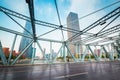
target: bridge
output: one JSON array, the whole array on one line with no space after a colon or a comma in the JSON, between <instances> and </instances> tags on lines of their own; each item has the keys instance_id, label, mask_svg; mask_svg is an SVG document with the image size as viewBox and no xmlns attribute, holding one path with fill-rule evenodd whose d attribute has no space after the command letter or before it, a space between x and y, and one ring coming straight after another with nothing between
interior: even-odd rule
<instances>
[{"instance_id":1,"label":"bridge","mask_svg":"<svg viewBox=\"0 0 120 80\"><path fill-rule=\"evenodd\" d=\"M94 79L99 80L103 79L104 80L116 80L120 79L118 75L120 70L119 68L120 64L119 62L120 58L120 24L119 25L120 17L120 6L115 7L115 8L94 22L90 25L86 27L82 30L76 30L71 28L67 28L66 26L62 24L58 5L57 0L54 0L55 7L59 24L55 24L36 19L34 11L35 9L34 1L32 0L26 0L26 3L28 7L29 12L29 16L22 14L10 9L4 7L0 5L0 10L1 14L6 16L15 23L23 30L29 33L30 34L25 34L18 30L14 30L13 28L8 28L1 25L0 26L0 31L2 31L11 34L9 35L14 35L14 38L11 46L11 50L8 57L4 54L3 48L2 41L0 41L0 56L1 60L0 64L1 75L0 79L3 80L17 80L21 79L26 80L80 80L78 79L85 80L92 80ZM31 40L27 46L14 58L12 58L13 53L14 49L19 37L23 37L27 38ZM35 48L37 47L39 51L40 55L44 56L40 59L35 57L36 52L33 48L32 58L28 59L21 59L21 58L25 53L27 50L31 45ZM62 38L59 40L44 37L42 37L55 31L59 31ZM103 10L120 3L120 1L110 4L105 7L81 17L80 19L82 19ZM31 22L32 31L32 35L29 30L26 30L23 26L23 24L19 23L19 20ZM48 55L47 57L46 49L43 49L44 44L40 44L43 42L48 43L50 48L50 56ZM37 30L39 30L37 28L42 26L47 31L42 34L39 34ZM65 39L65 32L68 32L76 34L69 38ZM58 49L54 57L53 55L53 51L55 47L53 49L53 44L61 45L58 47L56 46ZM76 49L77 54L73 54L69 46L69 45L73 45ZM79 45L83 47L82 53L80 53ZM77 37L81 36L81 39L77 41L74 41ZM92 32L92 30L98 29L97 32Z\"/></svg>"}]
</instances>

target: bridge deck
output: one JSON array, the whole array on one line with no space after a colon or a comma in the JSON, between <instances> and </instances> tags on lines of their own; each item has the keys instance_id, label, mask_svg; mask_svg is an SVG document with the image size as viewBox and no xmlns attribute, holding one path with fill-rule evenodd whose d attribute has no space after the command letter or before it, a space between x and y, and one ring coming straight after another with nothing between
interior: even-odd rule
<instances>
[{"instance_id":1,"label":"bridge deck","mask_svg":"<svg viewBox=\"0 0 120 80\"><path fill-rule=\"evenodd\" d=\"M120 80L120 62L118 61L113 61L109 62L89 62L73 63L68 63L64 64L66 63L56 64L44 64L36 65L32 66L34 65L20 66L9 66L11 67L5 66L0 66L0 80Z\"/></svg>"}]
</instances>

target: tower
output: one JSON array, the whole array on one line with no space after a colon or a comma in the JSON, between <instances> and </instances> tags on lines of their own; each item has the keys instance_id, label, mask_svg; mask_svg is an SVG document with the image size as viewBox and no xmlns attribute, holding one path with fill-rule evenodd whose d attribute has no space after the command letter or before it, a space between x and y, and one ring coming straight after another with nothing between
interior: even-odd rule
<instances>
[{"instance_id":1,"label":"tower","mask_svg":"<svg viewBox=\"0 0 120 80\"><path fill-rule=\"evenodd\" d=\"M72 12L70 12L69 15L67 16L67 28L74 29L74 30L77 30L80 31L80 28L79 28L79 20L78 20L78 14ZM76 50L76 49L79 49L82 50L82 48L80 48L81 46L78 46L79 44L77 43L79 41L80 43L81 37L80 36L76 38L72 41L75 45L70 44L69 47L72 53L75 54L75 53L80 53L80 51L79 50ZM68 39L75 35L76 33L68 32ZM77 45L75 50L75 45ZM79 48L78 48L79 47Z\"/></svg>"},{"instance_id":2,"label":"tower","mask_svg":"<svg viewBox=\"0 0 120 80\"><path fill-rule=\"evenodd\" d=\"M19 50L20 52L30 43L31 39L27 38L22 36L22 38L20 44ZM26 31L27 30L31 33L32 33L32 30L31 23L27 21L25 26L25 30L26 29L25 31L24 29L23 34L31 35ZM26 53L24 53L26 58L32 58L32 54L33 50L32 44L25 52Z\"/></svg>"}]
</instances>

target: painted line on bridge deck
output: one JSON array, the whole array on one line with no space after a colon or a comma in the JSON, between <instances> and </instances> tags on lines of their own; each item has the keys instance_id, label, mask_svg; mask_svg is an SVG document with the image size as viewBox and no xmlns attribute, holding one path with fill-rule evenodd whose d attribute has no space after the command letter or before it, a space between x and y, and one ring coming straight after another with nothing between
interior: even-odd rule
<instances>
[{"instance_id":1,"label":"painted line on bridge deck","mask_svg":"<svg viewBox=\"0 0 120 80\"><path fill-rule=\"evenodd\" d=\"M57 79L69 77L80 76L81 75L88 74L88 72L85 72L81 73L73 74L69 75L69 74L65 76L54 77L56 78L54 79Z\"/></svg>"}]
</instances>

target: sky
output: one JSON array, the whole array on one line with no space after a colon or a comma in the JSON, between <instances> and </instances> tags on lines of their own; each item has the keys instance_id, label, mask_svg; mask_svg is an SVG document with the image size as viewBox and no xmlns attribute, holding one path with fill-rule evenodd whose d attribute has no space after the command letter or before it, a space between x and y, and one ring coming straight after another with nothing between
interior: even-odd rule
<instances>
[{"instance_id":1,"label":"sky","mask_svg":"<svg viewBox=\"0 0 120 80\"><path fill-rule=\"evenodd\" d=\"M77 13L79 18L80 18L85 15L102 8L115 2L120 1L118 0L56 0L57 2L60 15L61 22L64 27L67 27L66 19L68 15L70 12L74 12ZM34 5L35 19L42 21L43 21L59 25L59 23L55 6L54 0L34 0ZM29 16L29 13L28 6L25 1L26 0L0 0L0 6L10 9L19 13L23 14L27 16ZM101 11L97 13L83 19L80 19L79 22L80 26L80 30L82 30L100 18L116 8L120 5L120 3L117 4ZM4 27L21 32L23 32L23 29L19 27L16 23L9 18L4 13L0 12L0 26ZM0 31L0 39L4 47L11 47L14 38L14 34L12 34L2 31ZM45 38L59 40L61 41L62 39L61 31L59 30L57 30L47 35L43 36L41 36L41 38ZM52 30L52 28L49 28L44 26L36 25L36 29L37 35L38 36L50 30ZM23 26L25 26L26 21L22 20L12 16L15 20L16 20ZM46 48L50 48L49 42L41 42L42 46L42 48ZM18 46L20 42L21 37L19 35L17 38L17 42L15 46L15 49L18 50ZM67 34L68 33L64 32L65 40L67 39ZM89 32L93 33L92 32L94 33L98 31L93 29L94 30ZM58 48L56 48L56 52L57 52L60 46L59 44ZM56 47L56 43L55 45L54 43L53 47ZM101 27L96 28L99 30L100 28ZM50 52L49 49L48 49L48 53ZM47 45L49 46L46 46Z\"/></svg>"}]
</instances>

